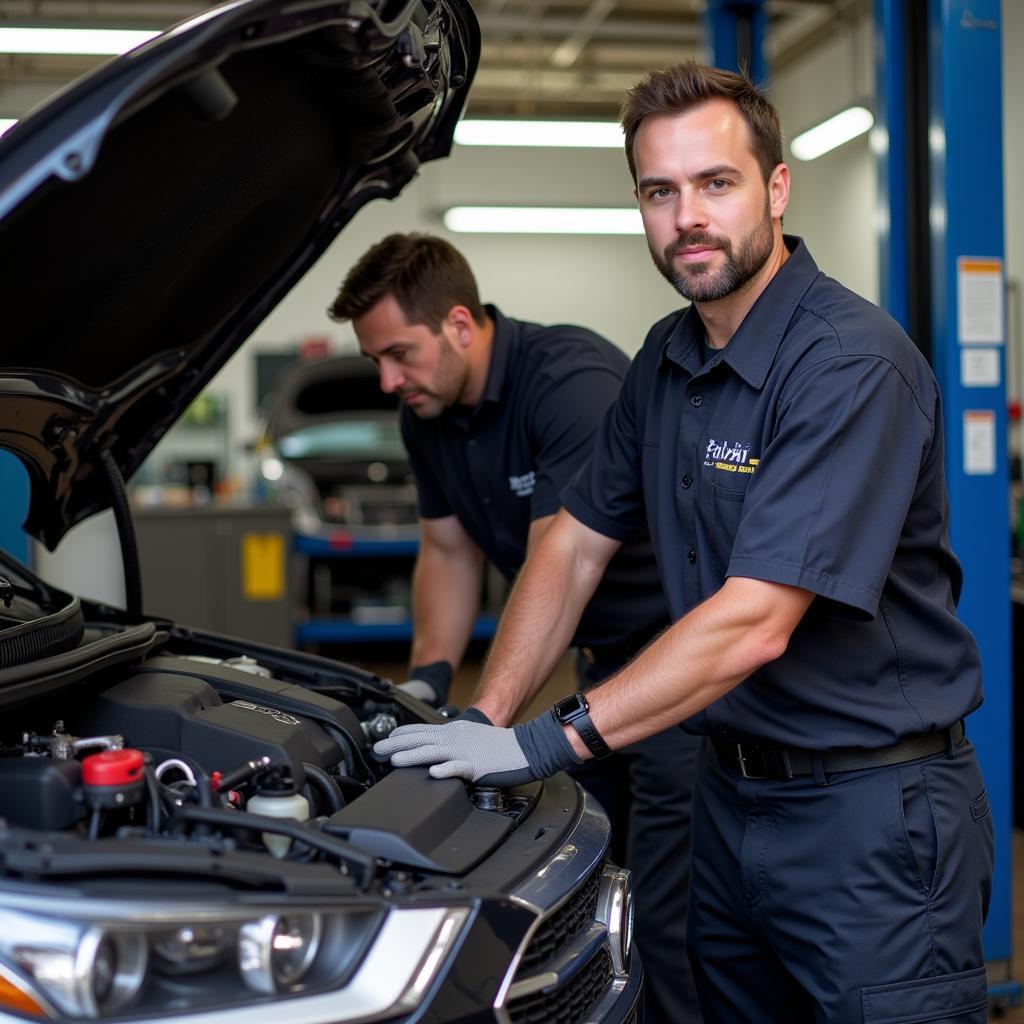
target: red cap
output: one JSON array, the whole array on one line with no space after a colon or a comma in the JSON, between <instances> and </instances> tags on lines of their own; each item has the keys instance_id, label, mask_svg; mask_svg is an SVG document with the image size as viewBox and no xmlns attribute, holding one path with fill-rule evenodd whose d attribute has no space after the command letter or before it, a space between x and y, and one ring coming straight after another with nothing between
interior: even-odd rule
<instances>
[{"instance_id":1,"label":"red cap","mask_svg":"<svg viewBox=\"0 0 1024 1024\"><path fill-rule=\"evenodd\" d=\"M141 751L133 749L106 750L100 753L87 756L82 762L82 781L85 786L105 786L109 787L127 785L140 781L144 764L144 758Z\"/></svg>"}]
</instances>

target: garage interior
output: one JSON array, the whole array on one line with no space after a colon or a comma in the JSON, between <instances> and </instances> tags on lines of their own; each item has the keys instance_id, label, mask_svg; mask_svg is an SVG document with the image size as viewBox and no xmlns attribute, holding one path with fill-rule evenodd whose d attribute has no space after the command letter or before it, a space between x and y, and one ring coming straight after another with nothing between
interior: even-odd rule
<instances>
[{"instance_id":1,"label":"garage interior","mask_svg":"<svg viewBox=\"0 0 1024 1024\"><path fill-rule=\"evenodd\" d=\"M985 937L993 1015L1024 1023L1024 798L1024 755L1016 754L1014 697L1024 658L1013 651L1024 624L1024 303L1024 130L1013 99L1024 94L1024 6L1015 0L922 4L915 31L943 28L930 67L899 17L901 0L480 0L483 55L464 120L614 122L624 93L646 70L693 56L723 64L744 58L781 112L793 185L785 230L805 238L821 269L896 316L930 357L945 394L954 548L964 565L966 585L959 611L980 640L985 668L986 703L969 724L986 773L997 833L996 886ZM397 200L369 204L219 374L131 481L142 555L145 610L204 627L352 660L397 681L404 677L410 640L409 575L418 542L407 476L394 452L373 459L367 480L342 494L336 481L305 495L307 507L331 493L321 519L299 514L268 431L284 383L312 361L358 353L351 327L332 323L324 313L346 271L369 245L392 231L424 231L448 237L467 256L486 300L523 319L585 324L635 354L650 324L679 306L678 296L652 272L643 234L517 233L454 230L453 209L480 207L630 209L632 184L619 146L516 146L456 142L449 159L428 163ZM118 29L155 33L204 9L205 4L165 0L0 0L0 131L107 57L3 50L4 27ZM0 452L0 482L10 498L0 515L0 545L59 585L117 605L125 601L113 516L106 512L77 527L54 552L28 540L22 529L28 490L21 465ZM1002 312L991 336L983 334L965 347L955 328L955 297L974 271L997 275ZM467 704L506 591L493 572L487 579L471 650L457 677L451 701ZM798 159L788 145L805 131L852 107L867 109L873 126L814 159ZM568 658L526 713L537 713L571 686L572 667ZM380 412L375 379L364 374L352 389L352 408ZM986 79L973 64L982 45L999 55ZM932 191L915 191L931 175Z\"/></svg>"}]
</instances>

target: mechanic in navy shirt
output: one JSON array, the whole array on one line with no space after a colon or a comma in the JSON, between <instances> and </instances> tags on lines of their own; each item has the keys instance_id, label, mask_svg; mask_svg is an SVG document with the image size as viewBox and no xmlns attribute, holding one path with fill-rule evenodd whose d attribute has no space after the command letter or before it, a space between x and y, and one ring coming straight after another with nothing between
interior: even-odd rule
<instances>
[{"instance_id":1,"label":"mechanic in navy shirt","mask_svg":"<svg viewBox=\"0 0 1024 1024\"><path fill-rule=\"evenodd\" d=\"M692 305L654 325L600 431L592 461L563 496L565 506L532 553L510 598L477 702L492 717L565 644L605 562L643 521L650 529L675 624L582 704L577 698L509 731L471 723L401 728L376 747L396 764L432 763L431 772L511 784L636 741L676 721L711 738L696 786L689 945L706 1022L985 1022L987 990L981 938L990 888L993 842L986 792L961 720L981 702L979 655L974 640L954 614L962 573L949 545L942 420L936 381L920 352L886 314L819 272L802 241L781 233L789 189L777 112L744 77L691 63L652 73L629 93L623 112L626 148L650 250L657 268Z\"/></svg>"},{"instance_id":2,"label":"mechanic in navy shirt","mask_svg":"<svg viewBox=\"0 0 1024 1024\"><path fill-rule=\"evenodd\" d=\"M630 363L622 351L590 330L570 325L543 326L506 317L493 306L480 304L475 278L462 253L436 236L395 234L374 245L349 272L330 313L337 320L351 320L362 350L379 367L381 388L402 398L401 428L417 483L422 536L413 578L413 635L411 679L401 688L433 703L444 703L452 673L463 657L478 609L485 557L511 582L560 507L559 493L588 458L602 414L615 401ZM637 881L637 928L647 979L647 1024L679 1024L699 1020L692 975L684 953L693 776L698 740L670 728L628 748L609 761L576 767L573 774L607 809L612 825L612 858L632 869ZM583 612L571 642L580 649L581 686L588 688L614 672L668 624L668 612L646 528L640 520L614 556ZM519 691L515 700L491 711L492 722L512 723L532 695ZM564 645L544 668L548 676L564 652ZM487 719L471 707L468 716Z\"/></svg>"}]
</instances>

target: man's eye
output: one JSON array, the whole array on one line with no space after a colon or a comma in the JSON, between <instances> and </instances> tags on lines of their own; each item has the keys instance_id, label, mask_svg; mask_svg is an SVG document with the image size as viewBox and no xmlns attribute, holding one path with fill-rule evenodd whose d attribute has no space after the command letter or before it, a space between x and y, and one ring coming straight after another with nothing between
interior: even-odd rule
<instances>
[{"instance_id":1,"label":"man's eye","mask_svg":"<svg viewBox=\"0 0 1024 1024\"><path fill-rule=\"evenodd\" d=\"M648 194L648 198L654 200L665 198L671 194L671 190L665 186L651 190Z\"/></svg>"},{"instance_id":2,"label":"man's eye","mask_svg":"<svg viewBox=\"0 0 1024 1024\"><path fill-rule=\"evenodd\" d=\"M728 187L729 183L726 179L712 179L708 184L709 191L716 192L723 191Z\"/></svg>"}]
</instances>

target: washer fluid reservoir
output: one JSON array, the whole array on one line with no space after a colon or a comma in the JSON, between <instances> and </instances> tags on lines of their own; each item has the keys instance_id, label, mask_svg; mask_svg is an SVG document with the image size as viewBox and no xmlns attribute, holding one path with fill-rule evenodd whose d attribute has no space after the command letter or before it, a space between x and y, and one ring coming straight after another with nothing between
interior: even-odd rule
<instances>
[{"instance_id":1,"label":"washer fluid reservoir","mask_svg":"<svg viewBox=\"0 0 1024 1024\"><path fill-rule=\"evenodd\" d=\"M251 813L282 819L290 819L302 822L308 820L310 815L309 804L305 797L299 794L292 779L275 765L266 772L260 780L256 794L247 801L246 810ZM269 851L276 857L282 858L287 854L292 842L290 837L264 832L262 838Z\"/></svg>"}]
</instances>

